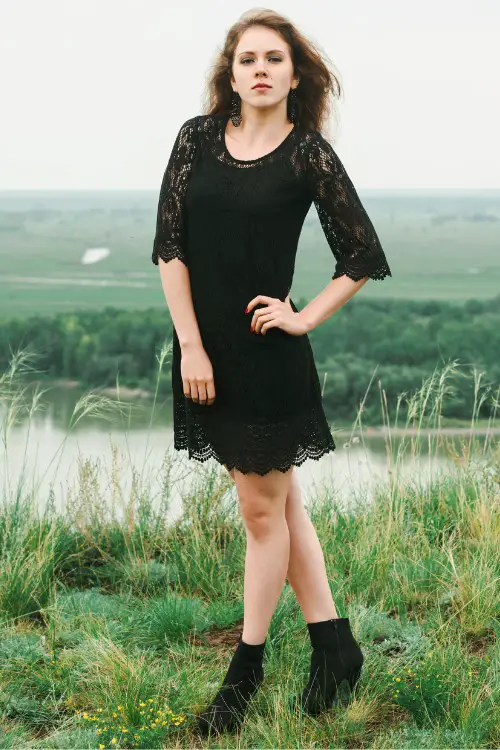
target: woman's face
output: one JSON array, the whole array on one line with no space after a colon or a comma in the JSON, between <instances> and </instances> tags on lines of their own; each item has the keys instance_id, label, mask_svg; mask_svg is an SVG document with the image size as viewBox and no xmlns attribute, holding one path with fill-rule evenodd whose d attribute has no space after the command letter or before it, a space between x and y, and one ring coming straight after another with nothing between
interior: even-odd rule
<instances>
[{"instance_id":1,"label":"woman's face","mask_svg":"<svg viewBox=\"0 0 500 750\"><path fill-rule=\"evenodd\" d=\"M290 88L295 88L299 81L299 77L294 77L292 60L288 44L276 31L263 26L253 26L246 30L242 35L235 50L233 61L231 83L234 91L238 92L242 101L242 108L248 106L264 109L274 107L287 98ZM254 88L256 84L261 82L267 84L268 88Z\"/></svg>"}]
</instances>

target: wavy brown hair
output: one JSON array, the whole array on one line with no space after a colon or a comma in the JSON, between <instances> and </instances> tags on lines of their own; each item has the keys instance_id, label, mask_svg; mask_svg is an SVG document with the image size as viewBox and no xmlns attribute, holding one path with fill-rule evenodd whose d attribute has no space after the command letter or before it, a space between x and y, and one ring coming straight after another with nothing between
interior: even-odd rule
<instances>
[{"instance_id":1,"label":"wavy brown hair","mask_svg":"<svg viewBox=\"0 0 500 750\"><path fill-rule=\"evenodd\" d=\"M298 30L290 20L272 10L256 8L245 12L236 23L232 25L227 33L222 49L218 52L208 78L208 85L204 110L206 114L230 113L231 109L232 89L230 81L235 49L243 33L252 26L259 25L272 29L279 33L289 46L294 68L294 75L300 75L300 82L296 90L297 98L297 123L303 130L324 130L325 123L332 114L337 116L335 101L343 92L338 78L325 61L326 57L320 53L318 47Z\"/></svg>"}]
</instances>

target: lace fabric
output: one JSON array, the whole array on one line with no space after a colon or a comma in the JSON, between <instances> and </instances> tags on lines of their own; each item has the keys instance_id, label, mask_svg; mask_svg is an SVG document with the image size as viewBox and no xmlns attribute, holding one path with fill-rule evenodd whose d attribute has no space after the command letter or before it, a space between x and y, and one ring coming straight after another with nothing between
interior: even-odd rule
<instances>
[{"instance_id":1,"label":"lace fabric","mask_svg":"<svg viewBox=\"0 0 500 750\"><path fill-rule=\"evenodd\" d=\"M197 148L197 142L195 129L196 123L196 118L187 121L181 128L177 136L166 167L161 184L152 259L157 266L159 257L166 262L176 257L187 265L186 258L184 252L184 208L183 204L187 186Z\"/></svg>"},{"instance_id":2,"label":"lace fabric","mask_svg":"<svg viewBox=\"0 0 500 750\"><path fill-rule=\"evenodd\" d=\"M392 275L383 250L372 223L362 204L353 184L340 159L329 142L325 140L319 132L309 135L308 172L313 200L326 238L337 262L333 279L345 275L356 281L360 280L366 276L376 281Z\"/></svg>"},{"instance_id":3,"label":"lace fabric","mask_svg":"<svg viewBox=\"0 0 500 750\"><path fill-rule=\"evenodd\" d=\"M303 132L296 125L276 148L255 160L239 160L231 155L224 140L228 114L195 116L182 125L175 141L161 184L152 259L155 264L178 257L189 269L193 303L202 341L213 367L216 398L212 407L200 406L184 396L180 370L181 352L175 328L172 367L174 446L177 450L188 449L189 457L203 462L212 457L228 467L262 475L275 468L283 472L309 458L318 459L336 447L323 411L321 390L308 336L292 336L278 327L269 328L265 336L249 332L251 316L243 312L249 301L259 294L284 300L292 285L298 241L305 218L313 201L336 264L332 278L346 275L356 280L365 277L380 279L392 275L377 234L337 154L319 132Z\"/></svg>"}]
</instances>

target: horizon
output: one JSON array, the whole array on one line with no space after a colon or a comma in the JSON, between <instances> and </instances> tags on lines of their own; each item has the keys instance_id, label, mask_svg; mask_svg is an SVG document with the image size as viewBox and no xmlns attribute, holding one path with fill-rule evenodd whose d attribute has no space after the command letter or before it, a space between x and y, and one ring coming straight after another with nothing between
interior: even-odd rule
<instances>
[{"instance_id":1,"label":"horizon","mask_svg":"<svg viewBox=\"0 0 500 750\"><path fill-rule=\"evenodd\" d=\"M500 188L486 188L476 187L454 188L441 188L437 187L423 188L413 188L409 187L397 188L390 188L380 187L378 188L357 188L357 192L361 194L378 193L391 194L398 195L411 193L416 194L440 194L444 193L477 194L493 195L500 194ZM0 189L0 197L4 195L33 193L56 194L79 193L83 194L100 192L105 193L158 193L159 188L135 188L131 187L127 188L89 188L26 188Z\"/></svg>"}]
</instances>

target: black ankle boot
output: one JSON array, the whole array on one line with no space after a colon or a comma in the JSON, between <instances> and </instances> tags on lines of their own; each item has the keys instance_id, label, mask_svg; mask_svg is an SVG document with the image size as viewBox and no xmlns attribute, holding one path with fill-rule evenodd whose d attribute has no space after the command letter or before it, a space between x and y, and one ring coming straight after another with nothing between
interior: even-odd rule
<instances>
[{"instance_id":1,"label":"black ankle boot","mask_svg":"<svg viewBox=\"0 0 500 750\"><path fill-rule=\"evenodd\" d=\"M196 717L198 734L206 737L210 731L217 732L234 729L242 722L248 703L264 679L264 673L262 665L266 642L256 645L246 644L240 635L237 646L230 663L227 673L217 694L211 704L200 714Z\"/></svg>"},{"instance_id":2,"label":"black ankle boot","mask_svg":"<svg viewBox=\"0 0 500 750\"><path fill-rule=\"evenodd\" d=\"M355 687L360 675L364 657L362 652L351 631L348 618L336 618L307 624L313 649L311 659L309 681L301 694L293 696L290 702L290 708L295 711L299 706L307 714L316 715L330 708L342 698L349 698ZM345 681L347 695L340 695L343 691L340 685Z\"/></svg>"}]
</instances>

